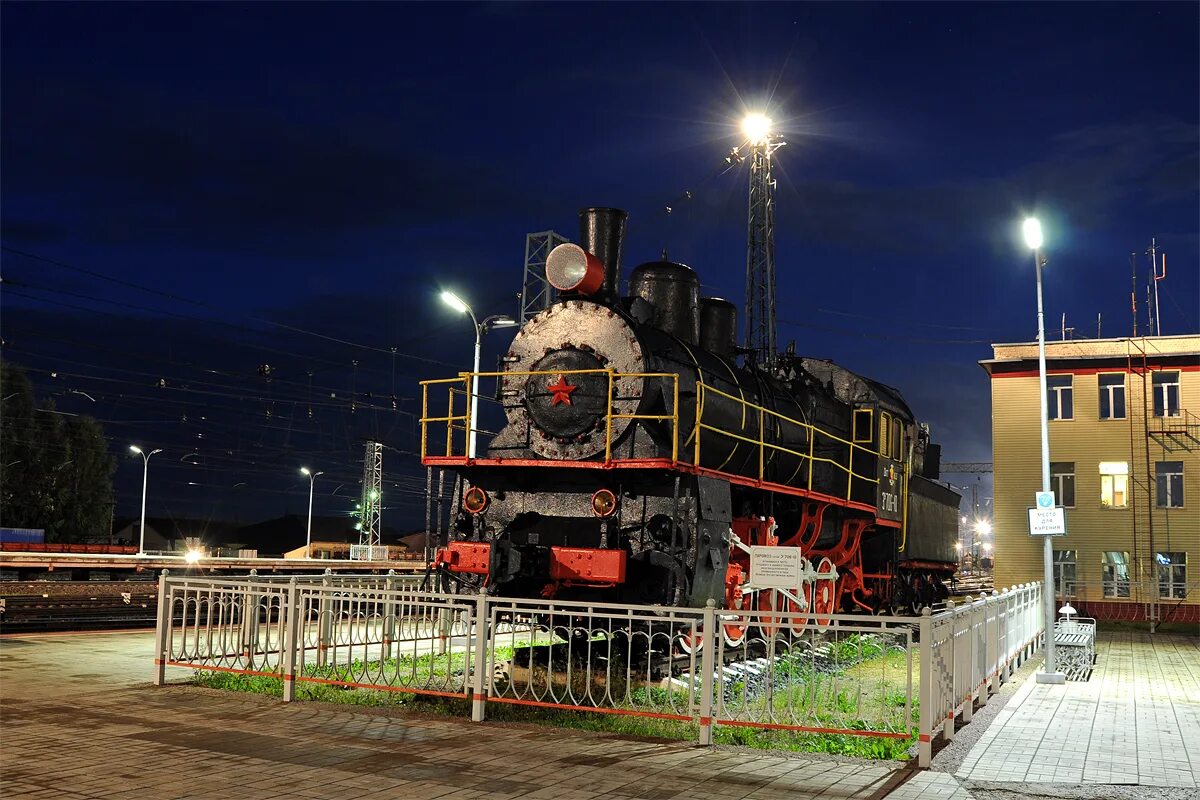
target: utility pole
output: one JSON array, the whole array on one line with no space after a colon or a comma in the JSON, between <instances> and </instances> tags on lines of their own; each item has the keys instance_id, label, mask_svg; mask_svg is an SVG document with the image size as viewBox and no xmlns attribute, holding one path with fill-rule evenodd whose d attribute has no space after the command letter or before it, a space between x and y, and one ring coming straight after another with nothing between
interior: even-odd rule
<instances>
[{"instance_id":1,"label":"utility pole","mask_svg":"<svg viewBox=\"0 0 1200 800\"><path fill-rule=\"evenodd\" d=\"M369 441L365 445L362 491L359 545L378 546L381 540L381 493L382 471L382 443Z\"/></svg>"}]
</instances>

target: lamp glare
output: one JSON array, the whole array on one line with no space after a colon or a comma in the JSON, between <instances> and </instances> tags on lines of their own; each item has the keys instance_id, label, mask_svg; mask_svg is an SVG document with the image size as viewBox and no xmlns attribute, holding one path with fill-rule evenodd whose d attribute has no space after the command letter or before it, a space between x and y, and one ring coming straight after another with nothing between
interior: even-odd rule
<instances>
[{"instance_id":1,"label":"lamp glare","mask_svg":"<svg viewBox=\"0 0 1200 800\"><path fill-rule=\"evenodd\" d=\"M1043 243L1043 235L1042 228L1038 219L1031 217L1025 220L1022 227L1024 238L1027 246L1031 249L1036 250L1042 247Z\"/></svg>"},{"instance_id":2,"label":"lamp glare","mask_svg":"<svg viewBox=\"0 0 1200 800\"><path fill-rule=\"evenodd\" d=\"M771 133L772 120L760 113L750 113L742 120L742 131L748 138L752 144L756 144L762 141Z\"/></svg>"},{"instance_id":3,"label":"lamp glare","mask_svg":"<svg viewBox=\"0 0 1200 800\"><path fill-rule=\"evenodd\" d=\"M467 313L469 309L466 303L453 293L447 290L442 292L440 296L442 301L448 306L460 313Z\"/></svg>"}]
</instances>

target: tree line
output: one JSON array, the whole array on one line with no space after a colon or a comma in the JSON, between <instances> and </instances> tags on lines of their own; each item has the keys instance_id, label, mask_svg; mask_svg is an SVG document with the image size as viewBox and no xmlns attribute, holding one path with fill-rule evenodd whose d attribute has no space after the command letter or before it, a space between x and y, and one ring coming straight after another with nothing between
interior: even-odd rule
<instances>
[{"instance_id":1,"label":"tree line","mask_svg":"<svg viewBox=\"0 0 1200 800\"><path fill-rule=\"evenodd\" d=\"M45 529L47 542L68 542L108 535L111 529L115 459L109 453L102 426L91 416L58 413L51 399L38 403L32 384L20 367L7 362L0 363L0 527Z\"/></svg>"}]
</instances>

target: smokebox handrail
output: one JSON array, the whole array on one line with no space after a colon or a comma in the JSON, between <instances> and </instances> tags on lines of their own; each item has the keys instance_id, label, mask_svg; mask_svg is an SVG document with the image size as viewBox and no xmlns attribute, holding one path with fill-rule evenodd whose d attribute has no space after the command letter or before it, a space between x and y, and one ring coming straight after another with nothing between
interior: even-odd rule
<instances>
[{"instance_id":1,"label":"smokebox handrail","mask_svg":"<svg viewBox=\"0 0 1200 800\"><path fill-rule=\"evenodd\" d=\"M461 372L457 378L422 380L421 455L423 462L428 456L428 424L447 424L445 457L455 457L452 432L462 423L461 429L468 432L472 406L477 399L470 391L471 381L476 378L493 378L502 379L559 376L600 375L607 377L605 416L605 465L612 464L612 424L615 419L641 420L670 422L672 447L671 462L678 462L679 438L679 377L677 373L657 372L619 373L611 369L595 368L574 370L516 370L473 373ZM617 381L627 379L669 379L672 384L671 414L614 413L613 400L625 398L616 397ZM446 416L429 416L429 394L431 387L445 386L448 391ZM465 388L466 408L462 415L454 414L454 395L461 391L460 385Z\"/></svg>"}]
</instances>

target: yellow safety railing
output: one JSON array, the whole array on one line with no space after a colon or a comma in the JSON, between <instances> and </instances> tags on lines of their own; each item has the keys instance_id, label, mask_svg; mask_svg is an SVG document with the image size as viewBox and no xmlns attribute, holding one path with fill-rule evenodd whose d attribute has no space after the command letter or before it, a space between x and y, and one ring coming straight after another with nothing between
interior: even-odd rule
<instances>
[{"instance_id":1,"label":"yellow safety railing","mask_svg":"<svg viewBox=\"0 0 1200 800\"><path fill-rule=\"evenodd\" d=\"M604 375L607 379L605 406L605 462L612 461L613 420L622 419L671 422L672 462L678 461L679 441L679 376L675 373L620 373L610 369L586 369L582 370L558 370L461 373L456 378L438 379L422 381L421 457L438 456L429 452L429 426L445 424L446 428L446 444L443 457L465 457L467 452L457 453L454 446L454 430L459 429L465 432L464 442L469 442L472 407L479 398L472 396L471 387L473 378L525 379L539 376L564 378L582 375ZM619 395L619 381L636 378L647 379L658 378L670 380L672 385L670 413L664 414L614 413L614 402L625 399ZM438 387L446 387L446 414L442 416L430 416L430 394ZM466 408L462 414L454 414L455 396L461 393L466 399Z\"/></svg>"},{"instance_id":2,"label":"yellow safety railing","mask_svg":"<svg viewBox=\"0 0 1200 800\"><path fill-rule=\"evenodd\" d=\"M421 456L466 458L473 404L480 400L471 393L472 378L525 379L538 376L567 378L584 375L601 375L606 377L604 463L612 462L614 420L622 419L669 422L671 426L671 462L678 462L680 454L679 407L679 374L667 372L647 373L619 373L610 369L560 370L460 373L459 377L422 381ZM831 464L846 476L844 500L851 501L855 480L878 485L879 478L855 471L855 456L869 455L868 464L873 464L876 453L869 443L862 445L803 421L798 420L698 381L696 403L697 418L685 441L691 449L691 463L701 465L703 433L740 442L757 450L757 479L765 482L768 463L773 453L784 453L800 459L805 466L807 491L813 491L813 468L818 463ZM629 398L620 396L620 381L633 378L670 380L672 386L670 413L662 414L617 413L615 403ZM741 411L743 430L748 419L757 419L757 436L748 436L708 424L703 421L706 397L711 394L737 404ZM807 433L807 453L769 440L766 436L769 421L793 426ZM847 463L816 453L818 438L824 443L839 444L848 449ZM441 454L430 453L429 438L431 426L445 425L445 448ZM431 416L431 396L440 386L446 389L445 415ZM463 431L463 449L459 453L455 445L455 431ZM466 399L462 414L455 413L456 398L461 395Z\"/></svg>"},{"instance_id":3,"label":"yellow safety railing","mask_svg":"<svg viewBox=\"0 0 1200 800\"><path fill-rule=\"evenodd\" d=\"M758 463L757 479L764 482L769 451L785 453L803 460L807 465L807 490L813 491L813 467L815 463L829 463L841 470L846 476L845 500L851 500L854 479L875 484L879 482L877 477L860 474L854 471L854 451L861 451L868 455L874 455L874 450L869 446L863 446L805 422L795 419L700 382L697 385L697 422L689 441L693 446L693 463L701 464L702 431L708 431L722 437L744 443L757 449ZM752 438L704 423L703 416L706 395L711 394L719 396L739 405L744 423L749 413L757 416L758 438ZM804 452L765 440L766 421L769 417L806 431L808 435L808 453ZM834 459L816 455L815 448L818 435L849 448L848 464L844 464Z\"/></svg>"}]
</instances>

